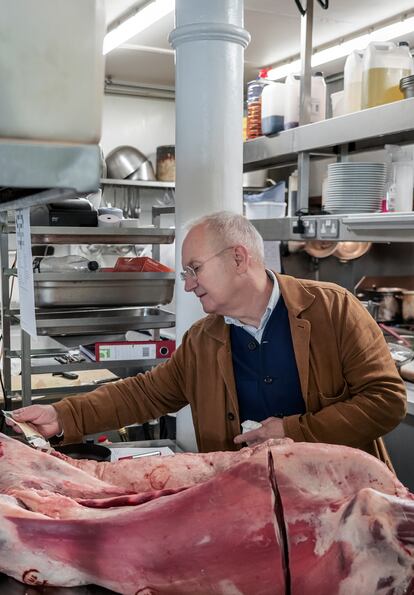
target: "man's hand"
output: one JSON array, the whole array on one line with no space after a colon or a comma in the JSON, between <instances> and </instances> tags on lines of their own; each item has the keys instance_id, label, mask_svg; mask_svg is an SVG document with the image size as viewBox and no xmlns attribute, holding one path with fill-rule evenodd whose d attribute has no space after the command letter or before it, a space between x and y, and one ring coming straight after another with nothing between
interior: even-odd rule
<instances>
[{"instance_id":1,"label":"man's hand","mask_svg":"<svg viewBox=\"0 0 414 595\"><path fill-rule=\"evenodd\" d=\"M26 422L30 423L46 438L62 433L62 427L59 421L57 412L52 405L33 405L12 411L13 417L19 422ZM13 427L16 432L21 433L21 430L14 424L12 420L6 418L6 424Z\"/></svg>"},{"instance_id":2,"label":"man's hand","mask_svg":"<svg viewBox=\"0 0 414 595\"><path fill-rule=\"evenodd\" d=\"M250 446L256 445L269 439L280 439L285 437L282 419L273 417L270 417L263 421L262 422L262 427L239 435L234 438L234 443L239 444L246 443Z\"/></svg>"}]
</instances>

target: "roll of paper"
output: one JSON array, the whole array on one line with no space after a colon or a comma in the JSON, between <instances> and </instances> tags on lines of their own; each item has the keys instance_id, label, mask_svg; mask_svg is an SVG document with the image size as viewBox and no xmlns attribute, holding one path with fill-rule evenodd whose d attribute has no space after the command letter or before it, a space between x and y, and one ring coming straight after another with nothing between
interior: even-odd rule
<instances>
[{"instance_id":1,"label":"roll of paper","mask_svg":"<svg viewBox=\"0 0 414 595\"><path fill-rule=\"evenodd\" d=\"M100 207L98 210L99 215L107 214L116 216L120 219L124 218L123 217L123 213L122 209L114 207Z\"/></svg>"},{"instance_id":2,"label":"roll of paper","mask_svg":"<svg viewBox=\"0 0 414 595\"><path fill-rule=\"evenodd\" d=\"M103 214L98 216L98 227L119 227L121 219L118 217L114 215L107 214Z\"/></svg>"}]
</instances>

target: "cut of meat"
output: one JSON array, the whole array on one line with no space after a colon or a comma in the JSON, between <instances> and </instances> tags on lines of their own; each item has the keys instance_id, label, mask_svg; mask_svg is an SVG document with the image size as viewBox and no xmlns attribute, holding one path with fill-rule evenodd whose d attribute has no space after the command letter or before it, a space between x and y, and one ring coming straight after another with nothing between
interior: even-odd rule
<instances>
[{"instance_id":1,"label":"cut of meat","mask_svg":"<svg viewBox=\"0 0 414 595\"><path fill-rule=\"evenodd\" d=\"M274 441L236 452L178 455L102 463L69 460L36 451L0 433L0 570L28 584L71 586L94 583L127 595L361 595L414 595L414 498L386 467L376 459L358 450L340 446Z\"/></svg>"}]
</instances>

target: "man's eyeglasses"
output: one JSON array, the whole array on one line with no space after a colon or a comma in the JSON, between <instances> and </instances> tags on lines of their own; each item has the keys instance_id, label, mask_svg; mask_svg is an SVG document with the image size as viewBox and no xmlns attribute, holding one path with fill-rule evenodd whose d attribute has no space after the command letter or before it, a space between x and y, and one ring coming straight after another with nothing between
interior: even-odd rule
<instances>
[{"instance_id":1,"label":"man's eyeglasses","mask_svg":"<svg viewBox=\"0 0 414 595\"><path fill-rule=\"evenodd\" d=\"M225 248L214 254L199 264L193 266L189 266L183 267L183 271L179 273L182 281L191 280L198 281L198 275L202 267L208 262L214 258L220 255L226 251L233 248L235 246L230 246Z\"/></svg>"}]
</instances>

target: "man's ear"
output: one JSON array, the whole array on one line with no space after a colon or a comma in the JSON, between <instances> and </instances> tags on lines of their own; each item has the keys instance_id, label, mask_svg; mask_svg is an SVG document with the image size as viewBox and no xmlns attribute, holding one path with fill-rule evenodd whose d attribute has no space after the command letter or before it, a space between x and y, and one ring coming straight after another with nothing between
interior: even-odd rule
<instances>
[{"instance_id":1,"label":"man's ear","mask_svg":"<svg viewBox=\"0 0 414 595\"><path fill-rule=\"evenodd\" d=\"M236 264L237 272L243 273L247 270L249 258L249 254L246 248L242 245L234 246L234 259Z\"/></svg>"}]
</instances>

